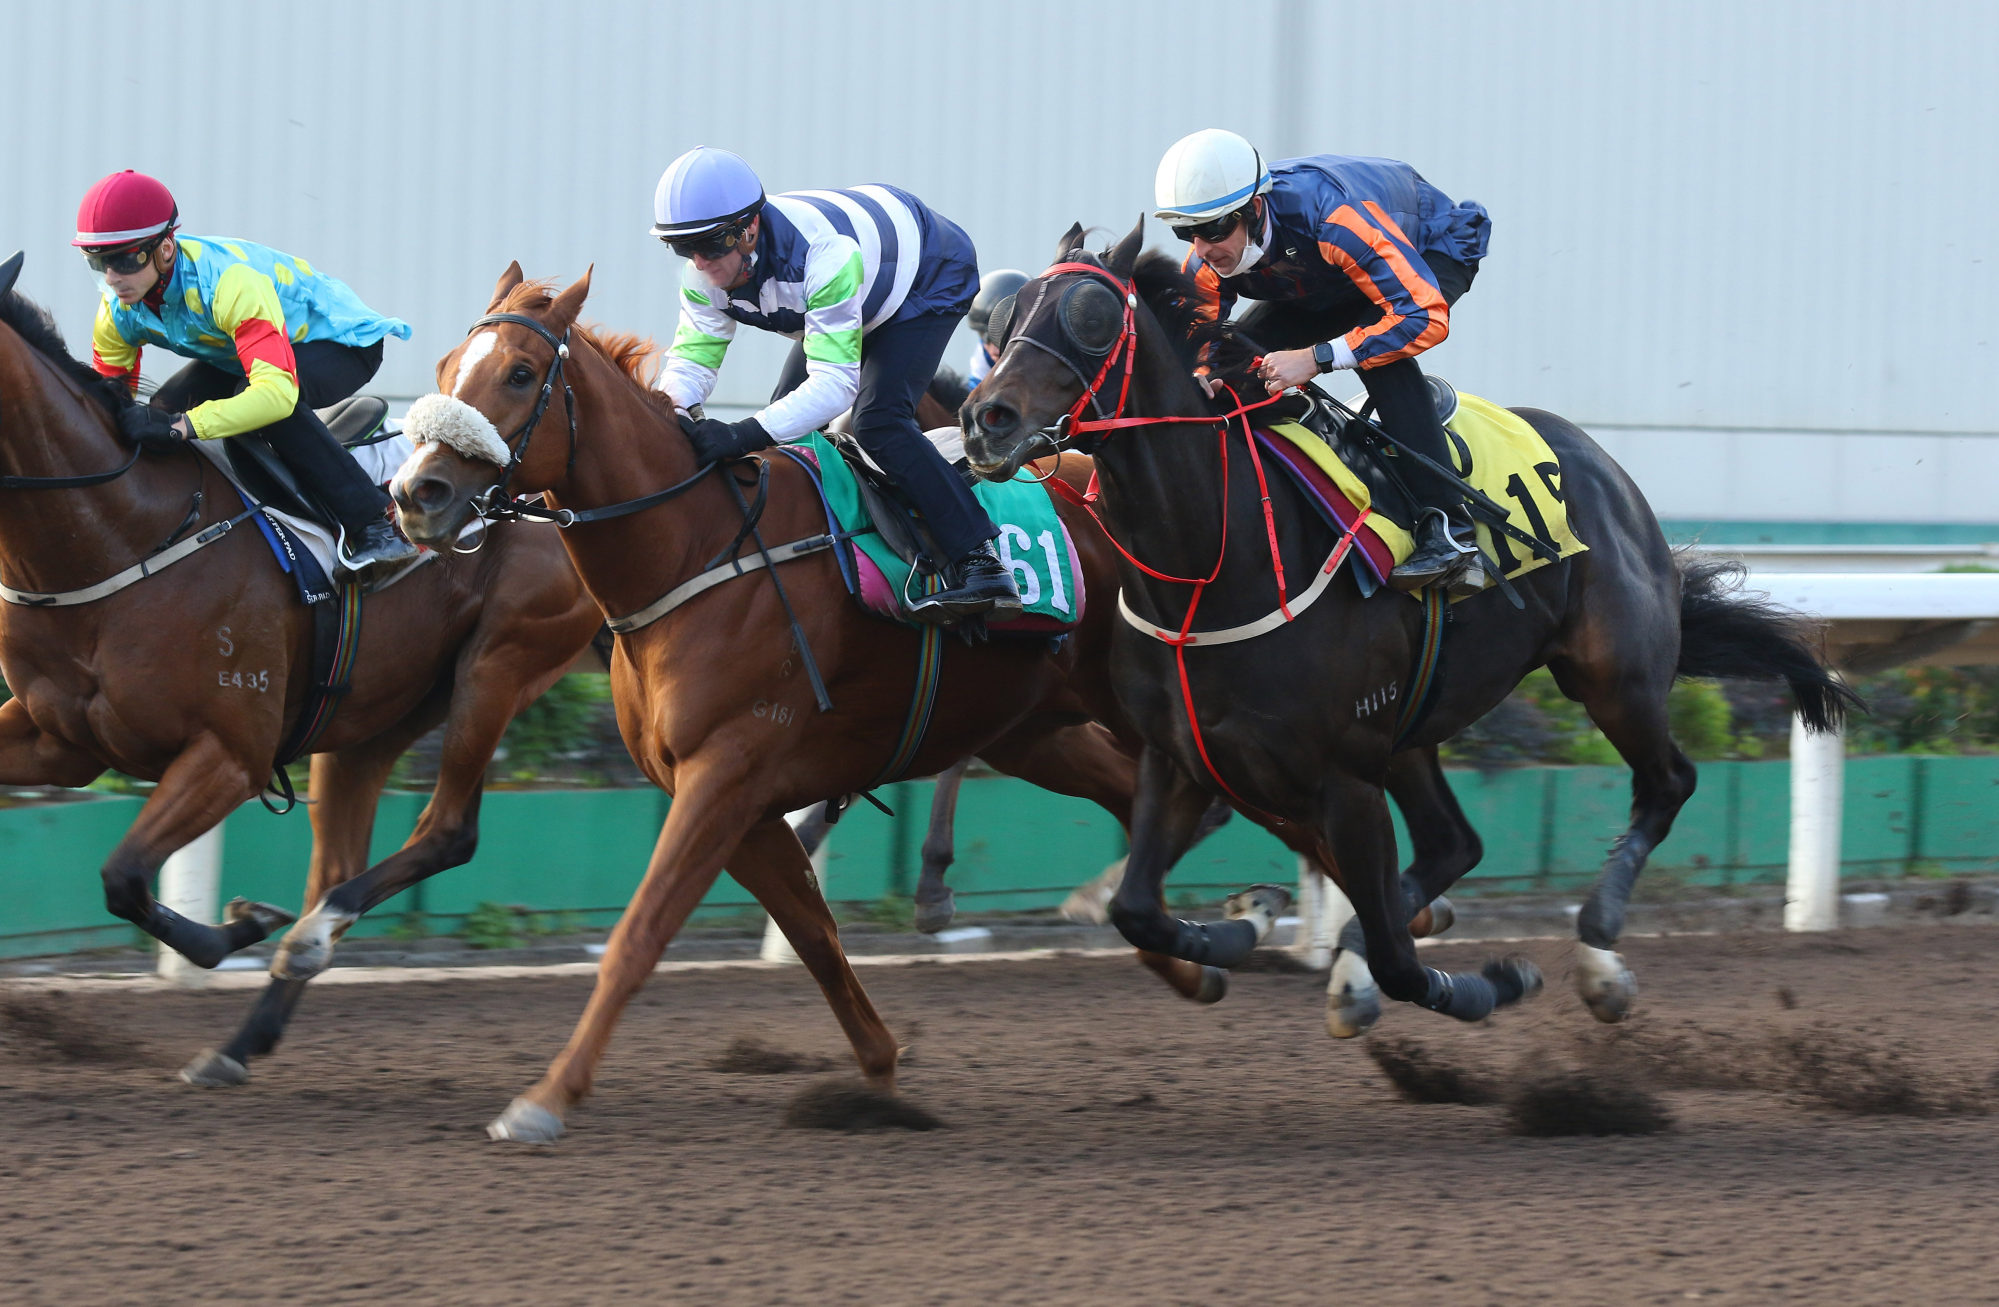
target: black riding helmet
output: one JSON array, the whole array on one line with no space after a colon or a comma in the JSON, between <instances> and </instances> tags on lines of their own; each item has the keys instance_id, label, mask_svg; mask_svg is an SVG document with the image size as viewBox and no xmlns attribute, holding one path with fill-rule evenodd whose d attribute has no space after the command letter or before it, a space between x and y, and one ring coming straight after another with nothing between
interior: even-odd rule
<instances>
[{"instance_id":1,"label":"black riding helmet","mask_svg":"<svg viewBox=\"0 0 1999 1307\"><path fill-rule=\"evenodd\" d=\"M975 336L985 339L993 313L1003 301L1014 296L1029 280L1028 274L1012 269L1003 269L987 273L983 276L967 317L968 324Z\"/></svg>"}]
</instances>

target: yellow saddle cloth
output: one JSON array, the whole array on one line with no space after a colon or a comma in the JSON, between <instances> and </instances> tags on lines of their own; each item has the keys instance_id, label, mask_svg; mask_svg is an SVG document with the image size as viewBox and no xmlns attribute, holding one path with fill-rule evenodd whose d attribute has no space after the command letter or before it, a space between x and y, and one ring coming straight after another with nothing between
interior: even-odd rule
<instances>
[{"instance_id":1,"label":"yellow saddle cloth","mask_svg":"<svg viewBox=\"0 0 1999 1307\"><path fill-rule=\"evenodd\" d=\"M1451 439L1453 469L1474 487L1507 509L1510 523L1553 544L1564 559L1588 548L1572 532L1566 511L1559 462L1545 440L1523 418L1476 395L1458 391L1458 409L1444 425ZM1277 423L1266 429L1303 453L1355 508L1369 508L1373 496L1366 481L1343 463L1328 444L1308 429L1296 423ZM1555 560L1538 557L1524 546L1478 522L1476 531L1480 548L1499 563L1507 578L1520 577ZM1379 513L1368 516L1361 531L1372 531L1397 565L1413 553L1414 541L1409 532Z\"/></svg>"}]
</instances>

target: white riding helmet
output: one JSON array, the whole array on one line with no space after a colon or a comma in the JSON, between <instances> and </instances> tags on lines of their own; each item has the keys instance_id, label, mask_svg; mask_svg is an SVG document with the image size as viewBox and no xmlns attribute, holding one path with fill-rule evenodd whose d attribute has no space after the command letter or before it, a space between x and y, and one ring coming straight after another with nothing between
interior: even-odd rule
<instances>
[{"instance_id":1,"label":"white riding helmet","mask_svg":"<svg viewBox=\"0 0 1999 1307\"><path fill-rule=\"evenodd\" d=\"M1272 188L1272 177L1258 151L1241 135L1222 129L1204 129L1178 140L1163 156L1155 176L1156 217L1172 225L1199 224L1236 210Z\"/></svg>"}]
</instances>

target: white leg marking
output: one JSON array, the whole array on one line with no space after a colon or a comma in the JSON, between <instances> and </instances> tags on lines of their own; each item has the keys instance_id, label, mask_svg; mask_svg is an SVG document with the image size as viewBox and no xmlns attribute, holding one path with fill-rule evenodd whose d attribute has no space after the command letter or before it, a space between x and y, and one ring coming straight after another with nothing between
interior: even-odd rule
<instances>
[{"instance_id":1,"label":"white leg marking","mask_svg":"<svg viewBox=\"0 0 1999 1307\"><path fill-rule=\"evenodd\" d=\"M1341 950L1335 959L1328 986L1325 1020L1328 1033L1335 1038L1352 1038L1365 1033L1378 1021L1381 1013L1380 994L1365 959L1352 950Z\"/></svg>"},{"instance_id":2,"label":"white leg marking","mask_svg":"<svg viewBox=\"0 0 1999 1307\"><path fill-rule=\"evenodd\" d=\"M493 351L497 343L497 332L489 329L472 338L464 347L460 355L459 364L451 394L455 397L461 395L478 365Z\"/></svg>"}]
</instances>

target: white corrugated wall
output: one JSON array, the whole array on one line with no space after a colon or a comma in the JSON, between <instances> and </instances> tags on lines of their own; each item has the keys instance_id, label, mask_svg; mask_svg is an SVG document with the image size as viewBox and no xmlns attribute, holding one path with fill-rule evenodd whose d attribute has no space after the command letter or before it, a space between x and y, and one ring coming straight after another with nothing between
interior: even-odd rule
<instances>
[{"instance_id":1,"label":"white corrugated wall","mask_svg":"<svg viewBox=\"0 0 1999 1307\"><path fill-rule=\"evenodd\" d=\"M304 7L188 0L169 9L87 0L0 4L11 51L0 134L0 244L30 251L24 289L53 305L80 350L95 291L66 243L76 198L101 173L126 165L159 173L179 192L189 231L248 236L307 256L418 329L414 342L392 347L376 389L406 396L428 388L432 362L457 341L507 260L565 280L596 264L592 317L669 336L674 262L645 232L653 183L667 159L693 143L727 144L753 161L773 189L890 180L914 190L972 232L986 266L1038 267L1072 218L1122 232L1147 205L1156 157L1176 136L1207 124L1237 127L1277 154L1330 150L1406 157L1451 194L1481 199L1494 214L1494 251L1431 365L1471 390L1564 412L1607 434L1643 428L1650 449L1680 430L1992 434L1999 424L1988 390L1998 329L1999 102L1988 82L1999 6L1942 2L1895 11L1847 0L1684 0L1662 7L1572 0L1396 6L1308 1L946 4L896 0L844 5L775 0L740 6L463 0ZM732 354L722 397L754 401L774 375L780 344L761 340Z\"/></svg>"}]
</instances>

